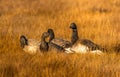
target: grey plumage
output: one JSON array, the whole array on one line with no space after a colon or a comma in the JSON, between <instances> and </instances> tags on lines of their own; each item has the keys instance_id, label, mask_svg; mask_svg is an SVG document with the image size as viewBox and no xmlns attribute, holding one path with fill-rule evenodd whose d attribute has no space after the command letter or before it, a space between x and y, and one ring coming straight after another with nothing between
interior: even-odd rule
<instances>
[{"instance_id":1,"label":"grey plumage","mask_svg":"<svg viewBox=\"0 0 120 77\"><path fill-rule=\"evenodd\" d=\"M64 48L68 47L72 44L70 42L59 38L55 38L55 35L53 29L48 29L48 32L50 36L49 42L49 46L61 51L61 50L64 51Z\"/></svg>"}]
</instances>

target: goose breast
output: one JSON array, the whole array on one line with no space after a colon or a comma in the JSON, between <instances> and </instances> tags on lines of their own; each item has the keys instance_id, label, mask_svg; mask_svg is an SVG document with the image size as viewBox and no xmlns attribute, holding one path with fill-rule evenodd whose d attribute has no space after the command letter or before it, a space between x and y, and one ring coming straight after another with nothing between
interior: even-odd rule
<instances>
[{"instance_id":1,"label":"goose breast","mask_svg":"<svg viewBox=\"0 0 120 77\"><path fill-rule=\"evenodd\" d=\"M24 45L26 46L23 48L24 51L29 53L32 54L37 53L35 52L39 51L40 42L35 40L36 39L28 39L28 45Z\"/></svg>"}]
</instances>

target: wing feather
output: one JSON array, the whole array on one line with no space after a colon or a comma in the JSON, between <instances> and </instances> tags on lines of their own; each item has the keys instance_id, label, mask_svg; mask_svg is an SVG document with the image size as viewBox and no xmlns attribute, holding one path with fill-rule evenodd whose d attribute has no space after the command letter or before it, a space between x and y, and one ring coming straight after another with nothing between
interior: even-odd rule
<instances>
[{"instance_id":1,"label":"wing feather","mask_svg":"<svg viewBox=\"0 0 120 77\"><path fill-rule=\"evenodd\" d=\"M51 42L64 48L67 47L71 46L71 43L68 41L64 40L60 38L55 38L57 39L53 39Z\"/></svg>"}]
</instances>

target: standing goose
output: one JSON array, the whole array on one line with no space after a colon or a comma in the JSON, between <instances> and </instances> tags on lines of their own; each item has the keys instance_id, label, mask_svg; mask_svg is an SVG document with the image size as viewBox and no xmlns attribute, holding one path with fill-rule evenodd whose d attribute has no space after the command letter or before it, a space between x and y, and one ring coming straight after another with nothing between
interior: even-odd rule
<instances>
[{"instance_id":1,"label":"standing goose","mask_svg":"<svg viewBox=\"0 0 120 77\"><path fill-rule=\"evenodd\" d=\"M49 33L45 32L44 32L41 37L41 41L40 48L41 52L47 52L49 48L48 43L47 41L46 43L46 38L49 37Z\"/></svg>"},{"instance_id":2,"label":"standing goose","mask_svg":"<svg viewBox=\"0 0 120 77\"><path fill-rule=\"evenodd\" d=\"M64 40L60 38L55 38L55 35L53 29L48 29L48 31L46 32L48 32L50 37L49 40L49 45L50 47L55 49L59 51L64 51L65 48L71 46L69 45L73 45L68 41Z\"/></svg>"},{"instance_id":3,"label":"standing goose","mask_svg":"<svg viewBox=\"0 0 120 77\"><path fill-rule=\"evenodd\" d=\"M39 48L40 42L35 40L36 39L28 39L23 35L21 35L20 38L20 42L21 46L25 52L32 54L37 53L35 52L39 51Z\"/></svg>"},{"instance_id":4,"label":"standing goose","mask_svg":"<svg viewBox=\"0 0 120 77\"><path fill-rule=\"evenodd\" d=\"M82 53L86 53L87 52L101 54L102 53L101 49L103 49L101 47L91 41L87 39L81 39L78 37L78 33L76 24L75 23L71 23L70 26L70 27L72 30L72 34L71 39L72 47L67 48L66 51L68 51L69 54L69 52Z\"/></svg>"}]
</instances>

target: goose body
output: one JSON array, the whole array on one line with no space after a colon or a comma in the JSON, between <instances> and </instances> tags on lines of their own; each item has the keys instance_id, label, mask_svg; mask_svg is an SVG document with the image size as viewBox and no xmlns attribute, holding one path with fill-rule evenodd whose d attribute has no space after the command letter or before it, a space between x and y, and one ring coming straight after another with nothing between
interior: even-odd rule
<instances>
[{"instance_id":1,"label":"goose body","mask_svg":"<svg viewBox=\"0 0 120 77\"><path fill-rule=\"evenodd\" d=\"M72 47L66 48L65 49L67 53L85 53L90 49L86 46L81 44L76 44L78 45L73 45Z\"/></svg>"},{"instance_id":2,"label":"goose body","mask_svg":"<svg viewBox=\"0 0 120 77\"><path fill-rule=\"evenodd\" d=\"M61 38L55 38L55 37L54 33L52 29L48 29L48 32L50 36L49 43L49 45L50 47L55 49L59 51L64 51L65 48L70 46L71 44L71 42L64 40Z\"/></svg>"},{"instance_id":3,"label":"goose body","mask_svg":"<svg viewBox=\"0 0 120 77\"><path fill-rule=\"evenodd\" d=\"M35 52L39 51L40 42L35 40L36 39L27 39L23 34L20 38L20 42L21 46L25 52L32 54L37 53Z\"/></svg>"},{"instance_id":4,"label":"goose body","mask_svg":"<svg viewBox=\"0 0 120 77\"><path fill-rule=\"evenodd\" d=\"M71 40L72 46L68 48L65 49L67 53L89 53L87 52L92 53L102 54L103 52L101 50L102 48L101 47L90 40L86 39L80 39L78 36L77 27L75 23L71 23L70 27L72 30L72 35Z\"/></svg>"},{"instance_id":5,"label":"goose body","mask_svg":"<svg viewBox=\"0 0 120 77\"><path fill-rule=\"evenodd\" d=\"M56 38L54 39L50 42L58 45L64 48L70 46L72 44L68 41L64 40L61 38Z\"/></svg>"},{"instance_id":6,"label":"goose body","mask_svg":"<svg viewBox=\"0 0 120 77\"><path fill-rule=\"evenodd\" d=\"M88 46L83 44L78 41L78 42L71 47L67 48L65 48L67 54L68 53L91 53L102 54L102 51L98 49L93 48L92 50L92 46Z\"/></svg>"}]
</instances>

